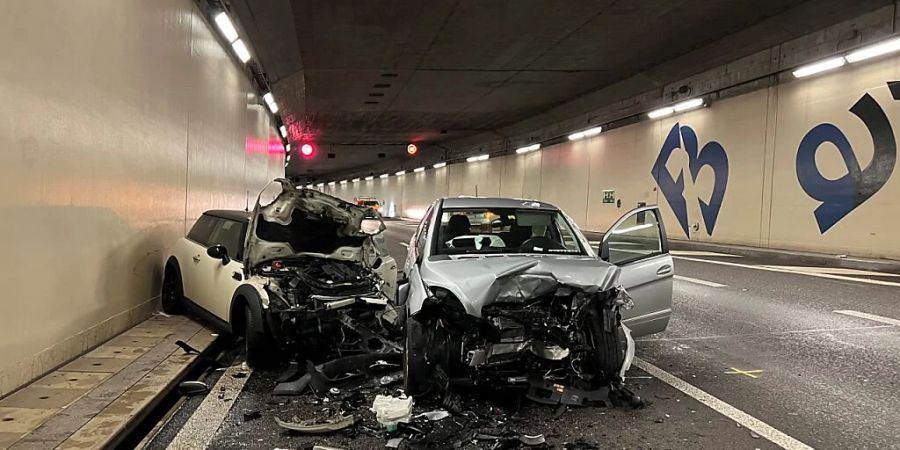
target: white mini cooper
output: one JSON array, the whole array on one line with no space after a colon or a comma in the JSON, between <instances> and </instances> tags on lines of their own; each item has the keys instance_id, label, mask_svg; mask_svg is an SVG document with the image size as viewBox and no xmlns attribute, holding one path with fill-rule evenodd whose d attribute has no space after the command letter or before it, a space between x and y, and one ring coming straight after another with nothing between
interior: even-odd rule
<instances>
[{"instance_id":1,"label":"white mini cooper","mask_svg":"<svg viewBox=\"0 0 900 450\"><path fill-rule=\"evenodd\" d=\"M258 202L253 212L217 210L207 211L197 221L186 236L176 242L165 265L161 307L167 313L180 313L186 305L225 332L245 337L248 363L258 365L271 361L276 351L281 354L299 353L301 349L307 355L319 348L327 351L333 343L348 338L340 323L351 318L384 314L396 292L397 265L388 252L381 234L385 227L380 218L371 210L313 190L297 187L287 180L279 179L264 189L261 198L270 193L271 202Z\"/></svg>"}]
</instances>

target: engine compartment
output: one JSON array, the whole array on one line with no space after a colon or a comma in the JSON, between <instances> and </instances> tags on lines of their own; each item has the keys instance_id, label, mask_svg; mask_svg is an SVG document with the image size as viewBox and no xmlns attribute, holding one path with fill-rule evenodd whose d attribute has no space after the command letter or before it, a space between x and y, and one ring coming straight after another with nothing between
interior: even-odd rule
<instances>
[{"instance_id":1,"label":"engine compartment","mask_svg":"<svg viewBox=\"0 0 900 450\"><path fill-rule=\"evenodd\" d=\"M387 343L377 337L386 332L383 321L385 312L389 311L388 302L382 291L383 282L373 270L355 261L313 257L300 257L290 259L269 261L259 267L260 274L267 278L266 290L271 295L266 315L267 324L278 344L291 354L303 353L304 357L314 359L315 355L344 347L349 353L354 349L383 350Z\"/></svg>"},{"instance_id":2,"label":"engine compartment","mask_svg":"<svg viewBox=\"0 0 900 450\"><path fill-rule=\"evenodd\" d=\"M436 288L420 312L408 319L408 332L423 334L406 342L425 342L412 352L422 357L411 359L426 382L414 387L423 391L446 391L455 386L514 389L525 391L528 398L538 402L580 404L587 401L606 401L624 392L623 375L630 363L628 330L622 325L619 308L629 306L630 298L622 288L614 288L592 293L570 289L560 289L539 297L491 303L483 308L479 317L468 314L457 299L448 291ZM617 398L627 397L631 402L635 397L629 394Z\"/></svg>"}]
</instances>

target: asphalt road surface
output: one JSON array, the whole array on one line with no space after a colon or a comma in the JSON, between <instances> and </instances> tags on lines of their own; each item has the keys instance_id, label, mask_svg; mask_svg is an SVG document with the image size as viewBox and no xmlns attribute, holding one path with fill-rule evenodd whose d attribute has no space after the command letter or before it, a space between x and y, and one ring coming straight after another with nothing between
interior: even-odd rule
<instances>
[{"instance_id":1,"label":"asphalt road surface","mask_svg":"<svg viewBox=\"0 0 900 450\"><path fill-rule=\"evenodd\" d=\"M900 295L900 275L827 268L788 265L723 253L675 251L674 315L666 332L637 340L637 366L629 372L628 385L652 403L645 409L576 408L555 419L553 407L529 405L517 410L501 409L518 431L545 434L547 442L562 449L562 443L582 439L603 448L739 449L786 448L797 449L900 448ZM365 433L309 437L278 429L272 418L315 413L318 405L310 405L308 400L275 399L270 394L277 371L256 372L243 380L233 399L219 394L222 413L200 421L210 429L209 448L305 448L315 443L343 448L384 448L385 438ZM417 224L405 221L390 221L385 235L391 252L402 266L408 241ZM193 416L201 400L191 400L164 429L151 447L164 448ZM260 411L261 417L245 421L244 413ZM588 233L589 239L600 239L598 234Z\"/></svg>"}]
</instances>

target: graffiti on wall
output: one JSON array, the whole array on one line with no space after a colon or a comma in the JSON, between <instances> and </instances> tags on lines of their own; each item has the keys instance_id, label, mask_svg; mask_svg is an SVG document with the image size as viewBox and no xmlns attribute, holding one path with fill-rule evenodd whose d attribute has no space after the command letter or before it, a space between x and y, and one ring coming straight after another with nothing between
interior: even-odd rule
<instances>
[{"instance_id":1,"label":"graffiti on wall","mask_svg":"<svg viewBox=\"0 0 900 450\"><path fill-rule=\"evenodd\" d=\"M836 126L830 123L822 123L811 129L800 142L796 158L796 170L798 180L803 190L812 198L822 203L813 213L821 233L824 233L880 190L890 177L894 169L897 153L895 137L890 121L879 103L867 92L848 110L861 120L871 135L874 146L873 160L865 169L861 168L852 146L845 134ZM847 171L842 177L835 179L826 178L820 171L816 161L816 155L823 143L829 143L838 149ZM893 81L887 83L893 100L900 100L900 81Z\"/></svg>"},{"instance_id":2,"label":"graffiti on wall","mask_svg":"<svg viewBox=\"0 0 900 450\"><path fill-rule=\"evenodd\" d=\"M698 201L707 235L712 235L725 195L729 173L729 163L724 147L716 141L710 141L700 148L697 135L691 127L676 123L669 132L664 141L651 173L671 208L686 236L690 237L688 210L688 201ZM679 149L683 150L688 156L688 167L692 182L696 180L702 168L706 166L712 169L714 176L713 190L708 201L701 198L687 200L685 192L685 174L683 170L679 171L677 178L673 178L666 166L673 153Z\"/></svg>"}]
</instances>

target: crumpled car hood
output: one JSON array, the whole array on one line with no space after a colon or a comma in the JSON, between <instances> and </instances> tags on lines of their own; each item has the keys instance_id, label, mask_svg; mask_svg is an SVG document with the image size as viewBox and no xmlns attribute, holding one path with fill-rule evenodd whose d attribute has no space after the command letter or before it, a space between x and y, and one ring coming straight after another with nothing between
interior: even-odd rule
<instances>
[{"instance_id":1,"label":"crumpled car hood","mask_svg":"<svg viewBox=\"0 0 900 450\"><path fill-rule=\"evenodd\" d=\"M519 302L553 293L560 289L569 289L590 294L607 290L617 286L620 271L618 267L593 257L547 256L487 256L474 258L470 257L427 261L423 266L422 279L428 286L446 288L459 299L469 314L479 317L484 306L499 302Z\"/></svg>"},{"instance_id":2,"label":"crumpled car hood","mask_svg":"<svg viewBox=\"0 0 900 450\"><path fill-rule=\"evenodd\" d=\"M265 188L263 193L275 183L281 184L281 191L271 203L262 206L258 197L252 216L245 244L245 267L250 268L271 260L304 256L337 257L341 248L360 248L369 236L360 230L363 218L373 218L371 211L366 207L358 206L312 189L299 188L287 179L276 179ZM381 223L380 232L386 227ZM349 252L356 255L360 252Z\"/></svg>"}]
</instances>

